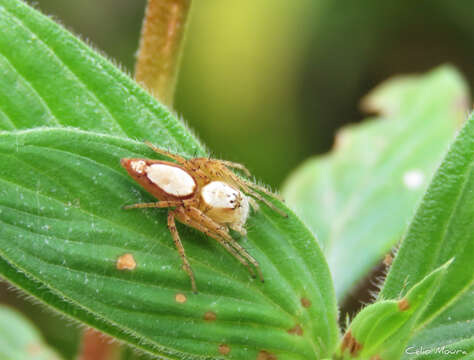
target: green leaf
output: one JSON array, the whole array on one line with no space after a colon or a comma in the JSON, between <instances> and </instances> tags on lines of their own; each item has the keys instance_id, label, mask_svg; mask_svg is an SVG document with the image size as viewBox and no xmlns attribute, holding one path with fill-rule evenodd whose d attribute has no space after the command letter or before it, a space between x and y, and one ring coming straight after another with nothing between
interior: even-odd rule
<instances>
[{"instance_id":1,"label":"green leaf","mask_svg":"<svg viewBox=\"0 0 474 360\"><path fill-rule=\"evenodd\" d=\"M445 360L449 355L449 359L461 359L472 358L474 351L473 313L472 304L474 304L474 289L471 288L461 296L441 313L423 327L418 329L414 336L406 347L403 359L416 359Z\"/></svg>"},{"instance_id":2,"label":"green leaf","mask_svg":"<svg viewBox=\"0 0 474 360\"><path fill-rule=\"evenodd\" d=\"M158 157L142 143L123 138L71 129L40 129L0 134L0 255L4 261L0 265L0 269L9 280L66 314L153 354L172 359L220 358L219 346L229 346L231 359L256 358L260 352L274 354L280 359L305 359L329 356L335 347L338 336L335 299L328 268L313 236L293 214L285 218L263 205L261 211L251 215L248 224L248 238L241 239L241 243L260 263L266 280L264 284L250 278L245 268L217 244L202 234L184 226L177 226L196 276L199 294L192 294L189 279L181 267L181 262L166 225L166 209L122 210L122 205L154 200L125 173L118 161L123 157ZM135 270L117 270L118 257L130 253L137 264ZM185 303L176 302L177 294L184 294Z\"/></svg>"},{"instance_id":3,"label":"green leaf","mask_svg":"<svg viewBox=\"0 0 474 360\"><path fill-rule=\"evenodd\" d=\"M122 138L72 130L42 130L0 134L1 164L0 227L0 271L6 278L60 311L153 354L168 358L219 358L219 345L226 344L231 348L228 357L256 356L261 350L284 359L330 354L337 341L336 306L327 266L312 236L296 218L283 219L267 209L253 215L249 222L249 237L241 241L260 261L266 277L266 284L252 283L244 269L210 240L195 231L179 227L201 291L199 295L189 293L189 281L183 271L166 226L165 211L141 211L127 212L119 209L124 204L151 199L122 170L117 160L126 156L155 156L143 144ZM52 21L18 1L0 0L0 72L0 127L8 131L39 126L67 126L133 138L147 139L162 147L188 154L205 154L201 146L169 112L113 66ZM138 267L130 272L115 269L117 258L125 253L133 253ZM184 305L175 301L177 292L188 298ZM216 321L204 321L205 312L216 314Z\"/></svg>"},{"instance_id":4,"label":"green leaf","mask_svg":"<svg viewBox=\"0 0 474 360\"><path fill-rule=\"evenodd\" d=\"M38 330L25 318L19 313L5 306L0 305L0 358L7 360L59 360L60 358L56 353L45 344Z\"/></svg>"},{"instance_id":5,"label":"green leaf","mask_svg":"<svg viewBox=\"0 0 474 360\"><path fill-rule=\"evenodd\" d=\"M379 301L364 308L356 317L351 324L344 337L339 348L340 354L343 358L376 359L398 359L402 353L407 340L410 336L414 325L424 308L429 304L451 262L451 260L431 273L418 283L401 299L397 301L393 300Z\"/></svg>"},{"instance_id":6,"label":"green leaf","mask_svg":"<svg viewBox=\"0 0 474 360\"><path fill-rule=\"evenodd\" d=\"M42 126L62 126L73 127L151 141L165 148L170 148L190 154L204 154L202 148L181 123L174 118L166 108L158 103L132 80L105 59L50 19L17 0L0 0L0 104L0 130L24 129Z\"/></svg>"},{"instance_id":7,"label":"green leaf","mask_svg":"<svg viewBox=\"0 0 474 360\"><path fill-rule=\"evenodd\" d=\"M341 299L391 248L400 238L410 218L434 171L465 114L467 90L463 81L453 67L443 66L423 76L401 77L390 80L372 92L365 101L365 107L383 114L379 117L344 129L337 135L335 149L330 154L307 161L289 178L284 188L284 196L288 203L304 221L317 235L326 255L335 283L337 297Z\"/></svg>"},{"instance_id":8,"label":"green leaf","mask_svg":"<svg viewBox=\"0 0 474 360\"><path fill-rule=\"evenodd\" d=\"M403 295L410 286L449 258L455 258L436 295L416 325L418 333L410 342L412 347L417 348L421 346L430 349L447 346L451 349L474 353L474 329L472 325L473 313L472 306L474 298L474 274L472 270L472 261L474 253L474 244L473 239L474 225L474 112L455 140L436 174L422 201L410 226L380 294L380 298L389 299ZM446 354L431 354L436 358Z\"/></svg>"}]
</instances>

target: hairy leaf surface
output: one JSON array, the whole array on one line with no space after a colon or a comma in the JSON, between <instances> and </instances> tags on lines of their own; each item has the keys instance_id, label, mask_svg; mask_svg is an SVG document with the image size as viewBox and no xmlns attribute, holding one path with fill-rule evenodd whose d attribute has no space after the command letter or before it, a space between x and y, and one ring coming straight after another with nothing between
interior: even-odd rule
<instances>
[{"instance_id":1,"label":"hairy leaf surface","mask_svg":"<svg viewBox=\"0 0 474 360\"><path fill-rule=\"evenodd\" d=\"M211 239L187 227L177 225L196 276L199 294L192 294L189 279L181 267L181 262L166 225L166 209L122 210L124 204L153 201L126 173L118 163L121 157L158 157L142 143L122 138L70 129L39 129L0 134L0 161L3 165L0 172L0 255L5 261L0 268L9 280L73 317L163 358L180 359L217 358L229 347L228 359L256 358L260 352L274 355L281 359L308 359L330 354L337 340L336 307L329 271L322 254L310 232L292 215L285 218L262 205L261 212L252 214L248 224L248 239L240 239L241 244L260 262L265 278L265 283L253 280L243 266ZM134 270L117 270L117 261L123 254L131 254L137 264Z\"/></svg>"},{"instance_id":2,"label":"hairy leaf surface","mask_svg":"<svg viewBox=\"0 0 474 360\"><path fill-rule=\"evenodd\" d=\"M0 104L0 129L9 130L46 126L57 126L74 127L159 143L162 147L193 154L204 154L202 148L179 121L162 105L157 102L125 74L74 36L45 16L17 0L0 0Z\"/></svg>"},{"instance_id":3,"label":"hairy leaf surface","mask_svg":"<svg viewBox=\"0 0 474 360\"><path fill-rule=\"evenodd\" d=\"M472 267L474 251L474 114L472 114L452 145L436 174L422 201L410 226L380 294L380 298L392 299L404 294L412 285L438 266L450 258L454 260L432 301L417 323L417 333L410 343L413 348L423 347L433 349L445 347L450 351L460 351L453 355L460 357L465 356L464 352L474 354L474 328L472 324L474 317L473 305L474 293L474 273ZM434 358L441 358L447 354L442 353L432 354Z\"/></svg>"},{"instance_id":4,"label":"hairy leaf surface","mask_svg":"<svg viewBox=\"0 0 474 360\"><path fill-rule=\"evenodd\" d=\"M383 300L367 306L357 315L351 324L342 341L339 350L343 357L349 359L353 358L362 359L398 359L403 352L407 341L413 333L413 329L419 317L432 299L452 261L449 261L428 275L418 283L414 285L404 297L398 300Z\"/></svg>"},{"instance_id":5,"label":"hairy leaf surface","mask_svg":"<svg viewBox=\"0 0 474 360\"><path fill-rule=\"evenodd\" d=\"M214 242L197 232L182 226L178 227L196 276L199 294L193 294L166 225L166 210L123 211L121 205L152 200L125 172L118 163L121 157L157 157L140 142L146 139L161 147L189 155L205 155L203 148L169 112L110 63L49 19L17 0L0 0L0 128L11 132L0 133L0 272L10 281L67 315L119 338L152 354L171 359L219 358L228 350L227 359L276 355L280 359L313 358L330 354L337 341L336 305L327 265L310 232L292 215L286 219L262 206L262 211L252 215L248 225L248 239L241 239L241 243L261 264L266 281L264 285L251 279L245 269ZM136 262L136 270L117 270L117 259L124 254L131 254Z\"/></svg>"}]
</instances>

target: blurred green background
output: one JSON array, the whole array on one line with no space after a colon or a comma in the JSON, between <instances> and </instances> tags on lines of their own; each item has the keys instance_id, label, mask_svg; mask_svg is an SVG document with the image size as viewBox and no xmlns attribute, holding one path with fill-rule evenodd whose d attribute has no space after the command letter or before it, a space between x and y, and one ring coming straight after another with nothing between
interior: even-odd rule
<instances>
[{"instance_id":1,"label":"blurred green background","mask_svg":"<svg viewBox=\"0 0 474 360\"><path fill-rule=\"evenodd\" d=\"M474 2L470 0L393 1L365 0L350 2L322 0L202 0L194 1L184 49L175 105L175 109L215 156L243 163L261 180L277 188L294 168L309 156L325 152L331 148L336 130L344 124L359 121L365 116L359 110L359 100L377 84L393 75L414 72L424 72L442 63L452 63L463 73L472 89L474 84ZM57 20L124 68L128 73L132 73L146 0L85 0L81 1L35 0L35 7ZM40 322L50 342L63 347L64 354L71 358L75 351L78 330L62 331L59 318L49 322L49 312L31 316ZM14 294L3 287L0 291L0 302L18 303ZM34 314L34 306L20 302L27 313Z\"/></svg>"},{"instance_id":2,"label":"blurred green background","mask_svg":"<svg viewBox=\"0 0 474 360\"><path fill-rule=\"evenodd\" d=\"M332 144L335 130L345 123L359 121L363 116L358 107L359 99L378 83L395 74L410 72L423 72L441 63L450 62L462 71L472 86L474 82L474 4L473 0L389 1L365 0L350 2L311 0L204 0L193 2L178 85L175 109L216 156L244 163L260 179L277 188L290 171L309 156L329 150ZM82 1L36 0L37 8L51 15L132 73L145 4L145 0L86 0Z\"/></svg>"}]
</instances>

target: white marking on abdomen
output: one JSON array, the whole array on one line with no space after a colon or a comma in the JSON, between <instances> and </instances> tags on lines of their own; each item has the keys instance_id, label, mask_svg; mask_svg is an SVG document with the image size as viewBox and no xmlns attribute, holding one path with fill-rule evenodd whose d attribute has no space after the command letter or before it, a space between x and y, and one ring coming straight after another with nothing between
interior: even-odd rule
<instances>
[{"instance_id":1,"label":"white marking on abdomen","mask_svg":"<svg viewBox=\"0 0 474 360\"><path fill-rule=\"evenodd\" d=\"M168 194L180 197L190 195L195 191L196 184L193 178L185 171L178 167L164 164L152 164L146 168L147 177L156 185L162 189Z\"/></svg>"}]
</instances>

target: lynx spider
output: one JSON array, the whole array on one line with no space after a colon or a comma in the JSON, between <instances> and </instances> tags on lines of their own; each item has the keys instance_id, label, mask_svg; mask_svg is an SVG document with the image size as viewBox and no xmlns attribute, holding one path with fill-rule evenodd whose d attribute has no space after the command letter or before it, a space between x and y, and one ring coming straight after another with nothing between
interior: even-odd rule
<instances>
[{"instance_id":1,"label":"lynx spider","mask_svg":"<svg viewBox=\"0 0 474 360\"><path fill-rule=\"evenodd\" d=\"M229 233L229 227L244 236L246 235L245 224L248 218L250 205L257 211L258 205L254 198L264 203L275 211L286 217L287 215L258 193L259 191L271 196L276 196L264 188L236 175L231 169L237 169L250 176L249 172L243 165L229 161L207 158L198 158L186 159L176 154L160 149L148 142L145 142L152 150L176 162L137 158L121 158L121 164L133 179L158 200L157 202L136 204L124 206L124 209L147 208L169 208L167 224L183 263L184 269L190 278L192 289L196 294L197 289L194 275L188 260L176 227L175 219L205 234L214 239L248 269L253 278L257 277L250 263L254 267L263 283L263 276L259 264Z\"/></svg>"}]
</instances>

